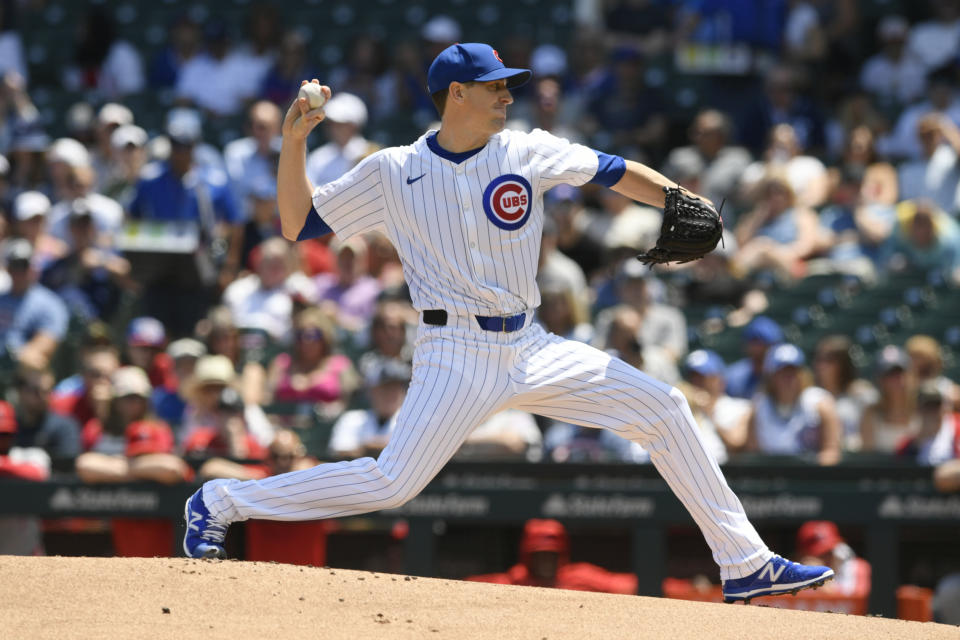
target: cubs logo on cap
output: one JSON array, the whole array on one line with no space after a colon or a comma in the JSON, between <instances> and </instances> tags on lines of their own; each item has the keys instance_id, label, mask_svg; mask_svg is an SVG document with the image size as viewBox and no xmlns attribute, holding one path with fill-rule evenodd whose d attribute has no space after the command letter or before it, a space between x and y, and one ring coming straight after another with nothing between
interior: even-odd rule
<instances>
[{"instance_id":1,"label":"cubs logo on cap","mask_svg":"<svg viewBox=\"0 0 960 640\"><path fill-rule=\"evenodd\" d=\"M483 208L489 220L498 227L505 230L516 230L523 226L528 219L532 206L532 190L528 181L520 175L514 174L506 174L496 178L486 187L483 197Z\"/></svg>"}]
</instances>

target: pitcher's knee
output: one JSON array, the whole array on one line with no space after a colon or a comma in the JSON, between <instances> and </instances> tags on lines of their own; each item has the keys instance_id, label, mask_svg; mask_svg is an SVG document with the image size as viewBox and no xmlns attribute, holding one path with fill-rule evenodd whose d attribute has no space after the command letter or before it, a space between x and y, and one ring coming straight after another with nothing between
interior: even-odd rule
<instances>
[{"instance_id":1,"label":"pitcher's knee","mask_svg":"<svg viewBox=\"0 0 960 640\"><path fill-rule=\"evenodd\" d=\"M397 480L388 484L383 490L383 498L379 501L380 505L379 509L386 510L399 508L411 500L419 494L419 490L411 484L403 483Z\"/></svg>"}]
</instances>

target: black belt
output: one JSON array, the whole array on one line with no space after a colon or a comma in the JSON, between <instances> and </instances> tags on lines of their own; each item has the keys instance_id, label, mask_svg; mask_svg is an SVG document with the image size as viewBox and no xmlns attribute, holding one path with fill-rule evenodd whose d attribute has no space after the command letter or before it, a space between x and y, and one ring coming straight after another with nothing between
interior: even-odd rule
<instances>
[{"instance_id":1,"label":"black belt","mask_svg":"<svg viewBox=\"0 0 960 640\"><path fill-rule=\"evenodd\" d=\"M513 332L523 328L526 318L526 313L522 313L512 316L496 316L492 317L484 316L474 316L481 328L487 331L500 332ZM445 326L448 321L448 313L444 310L426 310L422 312L423 323L436 326Z\"/></svg>"}]
</instances>

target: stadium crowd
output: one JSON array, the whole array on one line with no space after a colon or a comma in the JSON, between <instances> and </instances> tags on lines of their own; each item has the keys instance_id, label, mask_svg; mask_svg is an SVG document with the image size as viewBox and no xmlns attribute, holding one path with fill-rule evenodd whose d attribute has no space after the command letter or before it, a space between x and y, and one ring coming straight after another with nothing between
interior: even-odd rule
<instances>
[{"instance_id":1,"label":"stadium crowd","mask_svg":"<svg viewBox=\"0 0 960 640\"><path fill-rule=\"evenodd\" d=\"M260 477L324 459L374 453L385 445L407 386L416 324L397 254L382 235L343 242L331 237L294 244L281 237L276 210L276 168L281 118L303 79L318 77L335 92L306 164L313 184L329 183L381 146L412 141L437 120L424 81L428 62L453 41L478 39L469 26L445 15L416 15L417 38L396 40L360 30L337 55L316 56L303 29L273 4L248 4L242 28L187 8L175 15L158 47L125 36L110 3L91 4L77 25L69 63L52 82L33 83L30 50L36 34L17 26L54 8L43 0L3 0L0 4L0 373L0 474L36 479L48 477L52 459L76 459L76 472L89 483L144 479L173 483L200 477ZM708 442L720 463L751 453L792 456L827 466L853 454L877 454L937 467L938 487L960 489L960 400L949 336L960 343L960 331L865 343L861 334L824 335L810 346L766 312L784 292L811 278L834 275L869 297L871 283L906 274L942 287L939 314L956 325L960 275L960 1L860 3L849 0L766 0L762 2L599 1L574 3L569 41L537 42L533 33L507 32L496 45L510 65L534 69L534 82L516 93L508 127L535 128L645 162L724 207L724 246L695 264L650 270L632 258L659 235L660 212L601 188L559 186L547 193L537 318L551 332L597 345L686 392ZM458 455L462 458L643 463L646 451L609 433L506 410L478 428ZM53 93L81 97L64 112L43 111L35 98ZM243 118L245 136L215 141L209 130ZM717 327L734 336L736 349L705 349ZM159 126L152 125L143 104L164 112Z\"/></svg>"}]
</instances>

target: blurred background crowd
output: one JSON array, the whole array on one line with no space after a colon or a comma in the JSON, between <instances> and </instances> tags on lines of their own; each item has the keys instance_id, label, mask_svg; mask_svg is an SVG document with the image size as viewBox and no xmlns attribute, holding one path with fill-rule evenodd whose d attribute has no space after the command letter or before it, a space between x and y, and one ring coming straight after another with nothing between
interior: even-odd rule
<instances>
[{"instance_id":1,"label":"blurred background crowd","mask_svg":"<svg viewBox=\"0 0 960 640\"><path fill-rule=\"evenodd\" d=\"M23 477L48 475L52 459L76 459L76 472L89 481L261 476L324 459L377 452L387 440L411 374L411 340L417 323L395 251L381 235L342 243L331 237L294 245L280 237L275 201L280 122L302 79L318 78L333 89L325 123L312 135L307 167L314 185L331 181L382 146L409 143L436 123L424 76L435 53L456 41L489 41L510 66L533 68L533 82L515 92L508 127L542 130L644 162L724 207L724 245L700 262L650 271L632 258L659 234L660 213L602 188L560 186L547 193L539 280L543 301L537 321L558 334L593 344L684 390L718 461L773 454L825 465L862 455L934 466L941 489L955 490L960 477L960 303L960 0L572 0L568 2L302 2L296 6L234 0L196 2L0 0L0 384L0 454ZM459 455L463 459L644 463L646 451L613 435L508 410L478 428Z\"/></svg>"}]
</instances>

